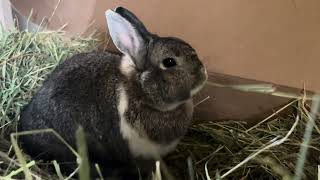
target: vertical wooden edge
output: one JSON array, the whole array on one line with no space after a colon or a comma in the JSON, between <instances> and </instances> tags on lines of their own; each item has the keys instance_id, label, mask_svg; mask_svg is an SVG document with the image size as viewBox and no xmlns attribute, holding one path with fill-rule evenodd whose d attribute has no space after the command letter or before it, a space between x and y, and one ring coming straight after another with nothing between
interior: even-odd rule
<instances>
[{"instance_id":1,"label":"vertical wooden edge","mask_svg":"<svg viewBox=\"0 0 320 180\"><path fill-rule=\"evenodd\" d=\"M10 4L9 0L0 0L0 23L6 31L11 30L14 28L14 23L12 14L11 3Z\"/></svg>"}]
</instances>

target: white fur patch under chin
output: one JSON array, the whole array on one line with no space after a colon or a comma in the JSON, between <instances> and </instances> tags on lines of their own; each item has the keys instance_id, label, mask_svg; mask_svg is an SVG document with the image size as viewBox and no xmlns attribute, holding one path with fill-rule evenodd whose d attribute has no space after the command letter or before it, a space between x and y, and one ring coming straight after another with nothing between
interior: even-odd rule
<instances>
[{"instance_id":1,"label":"white fur patch under chin","mask_svg":"<svg viewBox=\"0 0 320 180\"><path fill-rule=\"evenodd\" d=\"M141 136L138 132L131 124L126 121L125 117L125 113L128 107L128 102L129 100L126 91L123 86L124 85L120 85L119 90L118 88L119 98L118 106L117 106L120 119L120 131L124 139L128 141L129 148L132 154L136 157L141 156L147 158L159 158L164 155L165 155L171 151L175 148L179 141L180 140L176 140L168 144L159 144L150 140L147 136Z\"/></svg>"},{"instance_id":2,"label":"white fur patch under chin","mask_svg":"<svg viewBox=\"0 0 320 180\"><path fill-rule=\"evenodd\" d=\"M133 61L130 57L131 56L126 55L124 56L123 56L121 60L120 69L121 73L125 75L126 77L130 77L135 71L135 65Z\"/></svg>"}]
</instances>

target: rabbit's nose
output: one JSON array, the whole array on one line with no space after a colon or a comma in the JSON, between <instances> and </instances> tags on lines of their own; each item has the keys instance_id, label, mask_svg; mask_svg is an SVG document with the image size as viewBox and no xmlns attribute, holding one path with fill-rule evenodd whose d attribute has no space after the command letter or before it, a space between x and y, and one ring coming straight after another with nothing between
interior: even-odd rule
<instances>
[{"instance_id":1,"label":"rabbit's nose","mask_svg":"<svg viewBox=\"0 0 320 180\"><path fill-rule=\"evenodd\" d=\"M200 62L199 64L200 70L200 72L207 74L207 71L203 63Z\"/></svg>"},{"instance_id":2,"label":"rabbit's nose","mask_svg":"<svg viewBox=\"0 0 320 180\"><path fill-rule=\"evenodd\" d=\"M200 69L200 71L206 74L207 74L207 71L205 67L203 65Z\"/></svg>"},{"instance_id":3,"label":"rabbit's nose","mask_svg":"<svg viewBox=\"0 0 320 180\"><path fill-rule=\"evenodd\" d=\"M208 74L206 69L205 66L203 66L200 68L200 72L204 74L206 80L208 78Z\"/></svg>"}]
</instances>

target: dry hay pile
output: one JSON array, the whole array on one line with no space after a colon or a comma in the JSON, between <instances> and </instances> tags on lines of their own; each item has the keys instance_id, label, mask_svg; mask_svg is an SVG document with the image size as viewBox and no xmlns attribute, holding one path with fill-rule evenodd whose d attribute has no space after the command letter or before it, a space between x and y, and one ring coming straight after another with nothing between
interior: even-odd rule
<instances>
[{"instance_id":1,"label":"dry hay pile","mask_svg":"<svg viewBox=\"0 0 320 180\"><path fill-rule=\"evenodd\" d=\"M289 108L294 109L294 113L283 115L273 114L266 120L252 128L248 127L244 122L208 122L192 126L186 136L179 145L176 151L164 159L170 172L179 179L269 179L291 179L295 171L300 147L303 140L305 129L310 116L309 107L305 102L305 98L301 97L292 101L284 110ZM39 177L43 179L57 179L62 178L57 163L50 163L34 162L25 153L22 157L26 164L22 163L19 151L13 147L14 141L10 140L9 134L15 132L21 109L32 96L35 91L41 84L45 77L57 64L73 54L80 52L92 50L99 43L94 39L76 39L65 41L61 33L53 32L30 33L22 32L9 32L0 31L0 161L0 179L24 178L23 172L26 168L30 170L33 177ZM304 159L303 179L317 179L320 150L319 140L320 136L319 122L317 118L311 140L308 146L308 155ZM48 171L46 166L53 167L53 171Z\"/></svg>"},{"instance_id":2,"label":"dry hay pile","mask_svg":"<svg viewBox=\"0 0 320 180\"><path fill-rule=\"evenodd\" d=\"M267 121L250 128L247 127L245 122L237 122L233 121L223 122L209 122L204 124L194 125L180 144L176 152L168 158L168 163L174 167L178 167L179 176L182 176L181 171L188 175L188 166L186 161L186 157L191 157L193 164L192 169L195 169L195 174L198 179L207 179L208 175L212 179L222 177L229 179L293 179L296 166L299 155L300 146L303 141L305 130L310 114L302 100L293 100L287 108L294 109L296 113L278 116L276 113L269 116ZM318 165L320 162L320 146L319 142L320 138L319 119L316 122L316 127L312 134L312 138L308 147L308 154L304 164L304 179L317 179ZM182 165L181 160L184 161Z\"/></svg>"}]
</instances>

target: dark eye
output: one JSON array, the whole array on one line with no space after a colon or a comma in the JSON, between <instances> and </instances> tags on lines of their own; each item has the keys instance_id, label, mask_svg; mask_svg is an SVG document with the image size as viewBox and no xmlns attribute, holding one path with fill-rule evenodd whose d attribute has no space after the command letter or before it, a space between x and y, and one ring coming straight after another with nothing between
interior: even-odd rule
<instances>
[{"instance_id":1,"label":"dark eye","mask_svg":"<svg viewBox=\"0 0 320 180\"><path fill-rule=\"evenodd\" d=\"M173 58L165 58L162 62L162 63L165 68L169 68L177 65L175 59Z\"/></svg>"}]
</instances>

